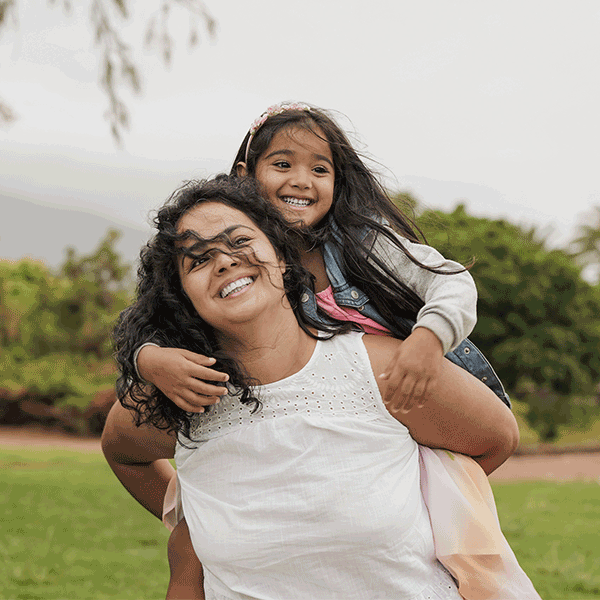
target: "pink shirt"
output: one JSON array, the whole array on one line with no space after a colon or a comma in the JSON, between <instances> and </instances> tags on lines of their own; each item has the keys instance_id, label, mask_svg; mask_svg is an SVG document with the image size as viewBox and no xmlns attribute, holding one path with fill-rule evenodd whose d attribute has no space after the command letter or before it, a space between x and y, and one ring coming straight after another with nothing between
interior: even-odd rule
<instances>
[{"instance_id":1,"label":"pink shirt","mask_svg":"<svg viewBox=\"0 0 600 600\"><path fill-rule=\"evenodd\" d=\"M392 335L388 329L362 314L357 310L349 308L345 308L338 306L334 298L332 287L328 286L326 289L316 294L316 300L318 305L328 314L334 318L341 321L349 321L361 325L366 333L380 335Z\"/></svg>"}]
</instances>

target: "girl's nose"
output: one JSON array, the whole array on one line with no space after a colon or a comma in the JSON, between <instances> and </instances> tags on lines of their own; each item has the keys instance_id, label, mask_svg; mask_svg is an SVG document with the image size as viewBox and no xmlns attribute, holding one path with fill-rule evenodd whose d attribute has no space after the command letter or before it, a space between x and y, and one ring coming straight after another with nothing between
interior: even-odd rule
<instances>
[{"instance_id":1,"label":"girl's nose","mask_svg":"<svg viewBox=\"0 0 600 600\"><path fill-rule=\"evenodd\" d=\"M311 186L311 179L309 173L304 169L296 169L291 175L291 185L300 189L305 189Z\"/></svg>"}]
</instances>

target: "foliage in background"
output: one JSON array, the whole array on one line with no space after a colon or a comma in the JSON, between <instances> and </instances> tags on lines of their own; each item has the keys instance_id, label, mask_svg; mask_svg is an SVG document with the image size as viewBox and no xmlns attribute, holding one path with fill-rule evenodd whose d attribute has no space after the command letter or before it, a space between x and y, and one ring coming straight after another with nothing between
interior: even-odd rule
<instances>
[{"instance_id":1,"label":"foliage in background","mask_svg":"<svg viewBox=\"0 0 600 600\"><path fill-rule=\"evenodd\" d=\"M598 284L600 284L600 206L595 206L589 213L583 216L577 230L575 239L570 243L571 251L580 265L584 266L589 277Z\"/></svg>"},{"instance_id":2,"label":"foliage in background","mask_svg":"<svg viewBox=\"0 0 600 600\"><path fill-rule=\"evenodd\" d=\"M526 419L543 441L555 440L563 425L584 427L599 414L597 385L600 380L600 288L581 278L582 267L576 262L572 250L549 249L534 229L525 229L505 221L473 217L461 205L451 212L427 211L417 217L428 241L446 256L466 264L472 257L476 260L471 270L479 290L478 323L471 337L489 359L513 398L527 403ZM18 262L0 261L0 422L18 422L30 415L42 419L56 419L73 429L98 432L102 426L101 409L114 400L115 369L111 356L111 331L118 315L132 298L131 272L114 248L120 234L111 230L89 256L79 256L74 249L67 249L66 260L56 273L42 263L26 259ZM408 214L419 213L418 200L406 193L396 198Z\"/></svg>"},{"instance_id":3,"label":"foliage in background","mask_svg":"<svg viewBox=\"0 0 600 600\"><path fill-rule=\"evenodd\" d=\"M133 57L132 46L125 41L122 31L131 18L131 0L88 0L89 18L93 33L94 42L98 49L100 69L99 86L107 96L109 105L105 114L110 123L111 134L118 144L121 140L122 131L128 127L129 113L120 94L120 90L127 87L134 93L139 94L141 90L141 80L139 70ZM174 43L169 27L169 18L173 9L177 7L188 13L190 30L188 40L190 48L198 44L199 36L199 22L203 23L209 35L214 36L217 24L202 0L159 0L154 3L155 11L147 21L145 35L145 45L151 47L158 47L165 65L170 65ZM0 33L11 23L17 27L18 0L0 0ZM9 122L17 118L9 105L0 99L0 124ZM45 3L39 0L39 4L61 5L68 16L73 10L72 0L50 0Z\"/></svg>"},{"instance_id":4,"label":"foliage in background","mask_svg":"<svg viewBox=\"0 0 600 600\"><path fill-rule=\"evenodd\" d=\"M79 256L73 248L67 249L67 257L61 269L55 273L42 263L27 259L16 262L0 261L0 367L2 375L0 382L0 420L17 422L29 415L62 419L77 430L85 427L77 417L87 409L99 393L112 390L116 376L112 358L111 332L117 316L131 300L130 267L124 263L114 248L120 234L112 229L89 256Z\"/></svg>"},{"instance_id":5,"label":"foliage in background","mask_svg":"<svg viewBox=\"0 0 600 600\"><path fill-rule=\"evenodd\" d=\"M420 215L419 223L429 242L444 255L464 264L474 257L475 262L470 270L476 282L479 294L477 327L470 337L487 356L509 392L529 405L527 419L545 441L555 439L559 425L576 420L583 422L598 409L592 404L574 398L595 396L600 374L600 287L591 285L581 277L581 269L567 250L549 249L534 229L526 229L505 221L474 217L468 214L462 204L452 212L426 211Z\"/></svg>"}]
</instances>

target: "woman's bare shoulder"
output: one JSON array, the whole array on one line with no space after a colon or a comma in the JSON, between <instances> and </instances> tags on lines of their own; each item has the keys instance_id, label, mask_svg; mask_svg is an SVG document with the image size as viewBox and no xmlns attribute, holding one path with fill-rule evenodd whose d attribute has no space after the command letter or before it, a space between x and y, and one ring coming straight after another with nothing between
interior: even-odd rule
<instances>
[{"instance_id":1,"label":"woman's bare shoulder","mask_svg":"<svg viewBox=\"0 0 600 600\"><path fill-rule=\"evenodd\" d=\"M130 462L140 461L138 462L157 460L163 458L173 458L176 444L176 438L175 434L157 428L147 423L137 426L133 412L125 408L117 401L111 409L107 418L101 441L102 449L105 455L126 456Z\"/></svg>"},{"instance_id":2,"label":"woman's bare shoulder","mask_svg":"<svg viewBox=\"0 0 600 600\"><path fill-rule=\"evenodd\" d=\"M376 377L383 372L390 360L391 353L396 352L402 343L402 341L392 337L383 335L365 334L362 338L370 360L371 366Z\"/></svg>"}]
</instances>

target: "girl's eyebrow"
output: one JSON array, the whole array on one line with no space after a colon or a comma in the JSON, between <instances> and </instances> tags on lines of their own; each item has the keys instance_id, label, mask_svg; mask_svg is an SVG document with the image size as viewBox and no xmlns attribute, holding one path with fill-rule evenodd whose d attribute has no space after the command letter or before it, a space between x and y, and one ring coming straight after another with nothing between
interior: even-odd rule
<instances>
[{"instance_id":1,"label":"girl's eyebrow","mask_svg":"<svg viewBox=\"0 0 600 600\"><path fill-rule=\"evenodd\" d=\"M265 161L277 155L291 156L295 153L291 150L287 149L279 149L281 150L276 150L265 156ZM333 164L331 160L327 157L323 155L319 154L314 154L312 155L315 159L327 162L333 169Z\"/></svg>"}]
</instances>

